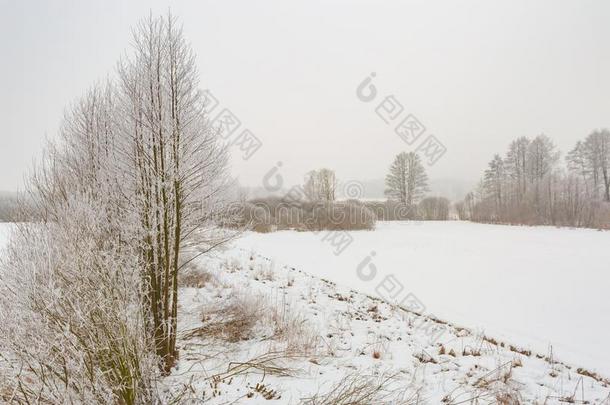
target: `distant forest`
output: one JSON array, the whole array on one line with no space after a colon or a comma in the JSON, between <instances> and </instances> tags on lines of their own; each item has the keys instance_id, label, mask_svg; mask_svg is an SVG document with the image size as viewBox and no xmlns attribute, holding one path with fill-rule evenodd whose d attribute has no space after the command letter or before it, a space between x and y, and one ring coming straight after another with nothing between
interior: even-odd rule
<instances>
[{"instance_id":1,"label":"distant forest","mask_svg":"<svg viewBox=\"0 0 610 405\"><path fill-rule=\"evenodd\" d=\"M504 156L496 154L489 163L476 190L468 194L464 200L455 205L460 219L481 222L532 225L549 225L598 228L610 229L610 131L606 129L594 131L584 139L577 142L573 149L567 153L562 162L560 153L551 139L545 135L540 135L534 138L520 137L511 142Z\"/></svg>"}]
</instances>

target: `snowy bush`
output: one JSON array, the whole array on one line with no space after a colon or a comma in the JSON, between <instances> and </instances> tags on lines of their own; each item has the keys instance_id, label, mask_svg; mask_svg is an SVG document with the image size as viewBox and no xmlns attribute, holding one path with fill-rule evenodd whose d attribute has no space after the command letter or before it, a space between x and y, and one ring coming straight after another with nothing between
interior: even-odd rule
<instances>
[{"instance_id":1,"label":"snowy bush","mask_svg":"<svg viewBox=\"0 0 610 405\"><path fill-rule=\"evenodd\" d=\"M284 229L294 229L303 231L314 230L368 230L373 229L377 218L373 212L363 204L355 200L336 202L319 202L298 201L289 203L275 197L271 197L267 199L259 199L233 204L231 220L223 225L230 227L241 227L260 232L267 232Z\"/></svg>"},{"instance_id":2,"label":"snowy bush","mask_svg":"<svg viewBox=\"0 0 610 405\"><path fill-rule=\"evenodd\" d=\"M321 203L305 204L304 207L306 217L305 222L308 229L313 230L369 230L374 228L376 220L376 216L372 211L362 204L354 200L345 202L331 203Z\"/></svg>"},{"instance_id":3,"label":"snowy bush","mask_svg":"<svg viewBox=\"0 0 610 405\"><path fill-rule=\"evenodd\" d=\"M276 223L275 219L267 208L248 202L238 202L231 204L228 214L221 223L224 227L239 229L249 229L258 232L269 232L275 229Z\"/></svg>"},{"instance_id":4,"label":"snowy bush","mask_svg":"<svg viewBox=\"0 0 610 405\"><path fill-rule=\"evenodd\" d=\"M21 224L14 234L2 262L0 290L0 391L3 401L24 403L149 403L152 399L151 385L155 376L156 360L145 332L145 322L140 301L142 290L142 280L138 270L138 257L129 247L107 237L109 229L101 222L93 219L101 212L81 201L71 200L63 212L56 211L60 221L43 224Z\"/></svg>"},{"instance_id":5,"label":"snowy bush","mask_svg":"<svg viewBox=\"0 0 610 405\"><path fill-rule=\"evenodd\" d=\"M366 207L370 209L376 216L377 220L388 221L397 221L414 220L418 219L417 206L413 205L408 205L399 201L389 200L383 202L375 201L368 201L364 203Z\"/></svg>"},{"instance_id":6,"label":"snowy bush","mask_svg":"<svg viewBox=\"0 0 610 405\"><path fill-rule=\"evenodd\" d=\"M419 215L422 220L449 220L449 213L450 203L448 199L441 197L427 197L422 200L418 205L418 211Z\"/></svg>"}]
</instances>

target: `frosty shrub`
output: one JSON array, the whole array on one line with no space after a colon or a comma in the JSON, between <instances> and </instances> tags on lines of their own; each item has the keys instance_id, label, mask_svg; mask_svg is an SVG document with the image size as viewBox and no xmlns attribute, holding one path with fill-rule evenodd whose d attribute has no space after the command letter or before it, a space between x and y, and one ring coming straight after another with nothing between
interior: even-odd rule
<instances>
[{"instance_id":1,"label":"frosty shrub","mask_svg":"<svg viewBox=\"0 0 610 405\"><path fill-rule=\"evenodd\" d=\"M377 220L388 221L399 221L414 220L418 219L417 206L413 205L407 205L399 201L388 200L386 201L368 201L364 203L366 207L370 209L376 216Z\"/></svg>"},{"instance_id":2,"label":"frosty shrub","mask_svg":"<svg viewBox=\"0 0 610 405\"><path fill-rule=\"evenodd\" d=\"M254 204L250 202L238 202L230 205L227 216L225 217L221 223L225 227L237 229L247 229L263 233L275 230L276 224L275 219L267 207Z\"/></svg>"},{"instance_id":3,"label":"frosty shrub","mask_svg":"<svg viewBox=\"0 0 610 405\"><path fill-rule=\"evenodd\" d=\"M19 225L3 258L0 288L0 394L2 401L24 403L149 403L152 399L151 385L155 376L156 360L145 332L141 302L142 280L138 271L137 255L127 246L107 238L110 231L103 223L92 219L100 213L98 209L74 198L62 210L56 210L59 222L54 222Z\"/></svg>"},{"instance_id":4,"label":"frosty shrub","mask_svg":"<svg viewBox=\"0 0 610 405\"><path fill-rule=\"evenodd\" d=\"M448 199L441 197L427 197L422 200L418 205L418 211L419 215L422 220L441 220L445 221L449 219L449 213L450 203Z\"/></svg>"},{"instance_id":5,"label":"frosty shrub","mask_svg":"<svg viewBox=\"0 0 610 405\"><path fill-rule=\"evenodd\" d=\"M308 229L313 230L367 230L374 229L376 220L375 214L364 205L359 202L354 200L334 203L320 203L304 204L304 208L306 217L305 222Z\"/></svg>"},{"instance_id":6,"label":"frosty shrub","mask_svg":"<svg viewBox=\"0 0 610 405\"><path fill-rule=\"evenodd\" d=\"M265 208L273 217L278 217L281 210L292 207L285 199L280 197L271 196L266 198L257 198L251 200L248 202L258 207Z\"/></svg>"},{"instance_id":7,"label":"frosty shrub","mask_svg":"<svg viewBox=\"0 0 610 405\"><path fill-rule=\"evenodd\" d=\"M314 355L318 341L318 332L315 325L310 322L300 313L298 305L276 297L255 293L240 289L232 290L229 301L216 307L206 307L204 316L206 320L203 326L187 331L184 335L189 338L196 337L219 340L234 343L252 339L263 339L269 341L269 350L274 353Z\"/></svg>"},{"instance_id":8,"label":"frosty shrub","mask_svg":"<svg viewBox=\"0 0 610 405\"><path fill-rule=\"evenodd\" d=\"M376 220L375 214L363 204L355 200L332 202L319 201L315 202L301 201L287 202L275 197L265 199L258 199L232 205L232 220L223 225L230 227L242 227L259 232L267 232L285 229L293 229L302 231L319 230L369 230L374 228Z\"/></svg>"},{"instance_id":9,"label":"frosty shrub","mask_svg":"<svg viewBox=\"0 0 610 405\"><path fill-rule=\"evenodd\" d=\"M291 206L283 206L278 209L276 217L278 225L278 229L287 229L306 230L305 223L305 212L301 209L297 207Z\"/></svg>"},{"instance_id":10,"label":"frosty shrub","mask_svg":"<svg viewBox=\"0 0 610 405\"><path fill-rule=\"evenodd\" d=\"M208 285L213 279L212 274L206 271L200 269L194 268L187 268L182 271L179 276L178 282L181 287L194 288L202 288Z\"/></svg>"}]
</instances>

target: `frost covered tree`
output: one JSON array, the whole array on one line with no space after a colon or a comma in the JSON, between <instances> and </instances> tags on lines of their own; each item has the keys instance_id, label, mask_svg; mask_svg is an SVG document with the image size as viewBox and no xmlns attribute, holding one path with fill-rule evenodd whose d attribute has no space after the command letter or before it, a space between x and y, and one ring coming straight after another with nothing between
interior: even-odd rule
<instances>
[{"instance_id":1,"label":"frost covered tree","mask_svg":"<svg viewBox=\"0 0 610 405\"><path fill-rule=\"evenodd\" d=\"M584 142L578 141L575 146L566 156L567 169L574 173L586 184L592 172L589 163L587 153ZM587 192L588 195L588 189Z\"/></svg>"},{"instance_id":2,"label":"frost covered tree","mask_svg":"<svg viewBox=\"0 0 610 405\"><path fill-rule=\"evenodd\" d=\"M553 143L547 136L541 135L532 140L522 137L511 142L505 160L496 155L484 173L482 183L483 193L478 196L474 194L456 206L461 217L484 222L495 222L499 221L517 224L547 224L606 228L610 227L610 206L607 201L609 189L608 172L610 132L606 130L599 130L593 132L582 141L577 142L575 146L567 155L565 159L567 170L558 166L559 154Z\"/></svg>"},{"instance_id":3,"label":"frost covered tree","mask_svg":"<svg viewBox=\"0 0 610 405\"><path fill-rule=\"evenodd\" d=\"M503 160L497 153L489 163L488 168L484 174L484 184L486 195L490 197L494 202L497 211L501 210L504 204L506 185L506 174Z\"/></svg>"},{"instance_id":4,"label":"frost covered tree","mask_svg":"<svg viewBox=\"0 0 610 405\"><path fill-rule=\"evenodd\" d=\"M385 181L386 187L385 193L389 198L410 206L417 203L425 194L428 190L427 181L427 175L419 157L415 152L402 152L395 157Z\"/></svg>"},{"instance_id":5,"label":"frost covered tree","mask_svg":"<svg viewBox=\"0 0 610 405\"><path fill-rule=\"evenodd\" d=\"M530 182L535 184L543 179L545 175L551 172L559 158L559 154L553 142L546 135L542 134L534 138L528 146L527 154L526 169Z\"/></svg>"},{"instance_id":6,"label":"frost covered tree","mask_svg":"<svg viewBox=\"0 0 610 405\"><path fill-rule=\"evenodd\" d=\"M304 189L305 193L310 200L316 202L335 202L337 182L334 170L326 168L311 171L307 174Z\"/></svg>"},{"instance_id":7,"label":"frost covered tree","mask_svg":"<svg viewBox=\"0 0 610 405\"><path fill-rule=\"evenodd\" d=\"M601 186L604 200L610 203L610 131L607 129L593 131L584 141L585 156L591 175L594 185L596 189Z\"/></svg>"},{"instance_id":8,"label":"frost covered tree","mask_svg":"<svg viewBox=\"0 0 610 405\"><path fill-rule=\"evenodd\" d=\"M122 109L120 132L122 142L119 149L129 158L122 162L129 177L124 194L128 196L129 208L137 213L139 225L134 235L140 243L147 302L157 355L163 359L163 370L168 373L177 356L176 344L178 297L178 274L182 266L181 255L186 242L200 229L212 221L211 212L226 185L225 178L227 158L226 150L218 146L216 136L205 115L203 97L198 88L198 78L194 55L173 18L150 18L141 23L134 32L134 56L120 66L120 101Z\"/></svg>"},{"instance_id":9,"label":"frost covered tree","mask_svg":"<svg viewBox=\"0 0 610 405\"><path fill-rule=\"evenodd\" d=\"M546 175L550 175L559 159L559 152L552 141L546 135L542 134L534 138L528 147L527 164L527 171L530 183L533 185L533 198L534 206L538 211L544 208L540 206L541 192L541 184Z\"/></svg>"},{"instance_id":10,"label":"frost covered tree","mask_svg":"<svg viewBox=\"0 0 610 405\"><path fill-rule=\"evenodd\" d=\"M527 169L528 165L527 161L529 145L531 141L526 137L521 137L511 142L504 163L506 174L512 182L512 197L517 200L520 200L525 194L527 190Z\"/></svg>"},{"instance_id":11,"label":"frost covered tree","mask_svg":"<svg viewBox=\"0 0 610 405\"><path fill-rule=\"evenodd\" d=\"M227 152L219 145L206 116L193 55L172 17L149 17L134 30L134 55L121 63L117 78L93 87L66 112L57 140L47 147L43 161L30 181L30 212L42 220L38 224L22 224L13 237L0 276L0 344L4 356L0 358L0 392L21 403L155 403L154 382L158 370L167 374L177 359L178 273L189 261L226 240L226 235L215 232L214 225L225 201ZM197 253L187 250L192 241L203 246Z\"/></svg>"},{"instance_id":12,"label":"frost covered tree","mask_svg":"<svg viewBox=\"0 0 610 405\"><path fill-rule=\"evenodd\" d=\"M574 148L570 151L566 157L566 161L571 172L576 174L580 177L587 188L587 194L591 188L594 197L601 195L606 202L610 202L610 131L604 129L594 131L586 137L584 141L578 141Z\"/></svg>"}]
</instances>

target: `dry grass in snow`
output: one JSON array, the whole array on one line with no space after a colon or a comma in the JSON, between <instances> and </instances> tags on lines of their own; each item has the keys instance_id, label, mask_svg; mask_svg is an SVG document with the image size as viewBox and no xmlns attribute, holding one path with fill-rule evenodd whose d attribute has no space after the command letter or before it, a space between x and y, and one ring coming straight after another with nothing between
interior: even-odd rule
<instances>
[{"instance_id":1,"label":"dry grass in snow","mask_svg":"<svg viewBox=\"0 0 610 405\"><path fill-rule=\"evenodd\" d=\"M180 305L180 360L178 366L166 380L167 394L182 401L204 401L211 404L250 403L305 404L448 404L548 404L575 403L610 404L610 382L602 376L561 362L550 353L534 353L528 349L442 320L419 315L380 300L311 276L296 269L280 265L255 253L242 250L226 250L213 257L196 261L192 270L206 275L203 283L184 283ZM443 334L434 333L440 326Z\"/></svg>"}]
</instances>

